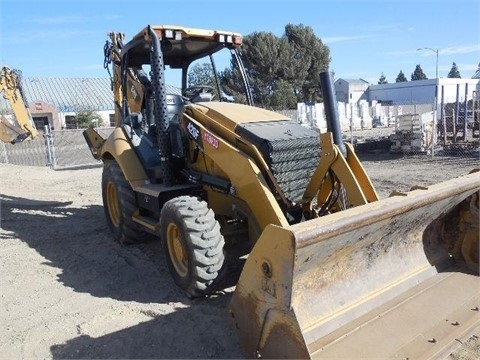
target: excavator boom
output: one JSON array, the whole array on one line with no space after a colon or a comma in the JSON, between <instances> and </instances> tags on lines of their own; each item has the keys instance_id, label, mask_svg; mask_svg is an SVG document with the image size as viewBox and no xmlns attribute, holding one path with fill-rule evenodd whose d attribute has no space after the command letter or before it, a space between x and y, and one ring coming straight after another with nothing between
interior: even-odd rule
<instances>
[{"instance_id":1,"label":"excavator boom","mask_svg":"<svg viewBox=\"0 0 480 360\"><path fill-rule=\"evenodd\" d=\"M0 140L4 142L14 143L32 139L38 135L34 122L28 109L27 102L21 88L20 79L16 71L11 70L7 67L2 67L0 75L0 92L3 92L3 96L9 103L14 116L14 118L10 121L2 114L0 118Z\"/></svg>"}]
</instances>

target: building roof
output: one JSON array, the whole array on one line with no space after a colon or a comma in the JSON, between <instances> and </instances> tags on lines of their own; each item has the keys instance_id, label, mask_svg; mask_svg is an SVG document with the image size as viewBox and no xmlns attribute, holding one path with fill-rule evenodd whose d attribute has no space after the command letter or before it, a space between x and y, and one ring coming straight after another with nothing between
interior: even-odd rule
<instances>
[{"instance_id":1,"label":"building roof","mask_svg":"<svg viewBox=\"0 0 480 360\"><path fill-rule=\"evenodd\" d=\"M340 78L335 81L342 81L346 82L350 84L355 84L368 85L369 83L369 82L363 79L354 79L344 78Z\"/></svg>"},{"instance_id":2,"label":"building roof","mask_svg":"<svg viewBox=\"0 0 480 360\"><path fill-rule=\"evenodd\" d=\"M108 110L114 110L113 95L111 88L111 82L110 78L46 78L37 77L33 78L22 78L20 82L28 104L39 102L50 104L56 107L59 112L75 112L80 109L85 110L103 111ZM4 98L0 96L0 108L5 109L10 109L9 105ZM179 89L173 86L167 85L167 93L179 94Z\"/></svg>"},{"instance_id":3,"label":"building roof","mask_svg":"<svg viewBox=\"0 0 480 360\"><path fill-rule=\"evenodd\" d=\"M29 103L36 102L44 102L55 106L59 112L72 112L79 109L100 110L110 110L114 109L112 92L109 78L26 78L22 80L22 85L26 98Z\"/></svg>"}]
</instances>

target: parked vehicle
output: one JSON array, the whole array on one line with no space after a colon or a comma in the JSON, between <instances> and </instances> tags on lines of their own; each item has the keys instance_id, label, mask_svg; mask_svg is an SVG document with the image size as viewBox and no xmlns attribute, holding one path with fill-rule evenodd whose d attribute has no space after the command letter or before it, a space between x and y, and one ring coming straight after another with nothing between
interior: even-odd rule
<instances>
[{"instance_id":1,"label":"parked vehicle","mask_svg":"<svg viewBox=\"0 0 480 360\"><path fill-rule=\"evenodd\" d=\"M111 33L107 44L106 63L112 63L116 129L105 139L91 127L84 133L94 158L103 161L102 193L106 219L115 239L123 244L136 243L154 236L162 242L167 264L175 283L190 297L206 296L219 290L231 273L230 261L243 259L244 263L230 306L230 312L246 357L301 358L317 357L354 358L416 358L435 357L459 345L458 339L480 324L478 313L479 300L478 251L478 197L480 178L477 173L381 200L350 144L343 142L336 108L332 81L328 72L319 74L327 117L328 132L320 134L280 114L254 106L246 73L238 52L243 40L240 34L228 31L205 30L166 25L145 27L126 44L122 33ZM215 64L211 65L213 81L188 87L189 70L196 59L207 62L220 50L227 50L236 66L221 77ZM244 92L234 98L237 102L225 101L223 85L233 83ZM166 72L174 68L180 72L178 88L165 85Z\"/></svg>"}]
</instances>

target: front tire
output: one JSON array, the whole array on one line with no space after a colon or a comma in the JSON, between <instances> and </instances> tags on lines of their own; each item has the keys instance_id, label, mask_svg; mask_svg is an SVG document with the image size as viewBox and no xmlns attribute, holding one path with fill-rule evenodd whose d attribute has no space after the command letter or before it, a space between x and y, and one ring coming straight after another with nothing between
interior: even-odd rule
<instances>
[{"instance_id":1,"label":"front tire","mask_svg":"<svg viewBox=\"0 0 480 360\"><path fill-rule=\"evenodd\" d=\"M220 230L220 226L212 210L208 206L206 202L190 196L180 196L169 201L162 207L160 222L162 243L168 267L175 283L186 292L189 297L197 297L207 295L214 292L223 275L221 273L225 259L223 250L225 242Z\"/></svg>"},{"instance_id":2,"label":"front tire","mask_svg":"<svg viewBox=\"0 0 480 360\"><path fill-rule=\"evenodd\" d=\"M151 235L147 232L141 229L139 225L133 221L132 217L137 208L134 191L126 180L120 167L115 161L104 162L102 177L102 195L105 214L108 226L112 232L115 239L123 245L145 242Z\"/></svg>"}]
</instances>

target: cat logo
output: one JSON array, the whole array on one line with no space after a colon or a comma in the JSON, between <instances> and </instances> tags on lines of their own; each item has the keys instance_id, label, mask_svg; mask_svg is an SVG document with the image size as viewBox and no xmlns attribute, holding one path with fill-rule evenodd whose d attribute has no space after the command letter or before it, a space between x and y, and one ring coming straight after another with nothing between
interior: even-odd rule
<instances>
[{"instance_id":1,"label":"cat logo","mask_svg":"<svg viewBox=\"0 0 480 360\"><path fill-rule=\"evenodd\" d=\"M129 81L129 86L130 92L134 101L137 103L138 103L142 100L141 99L139 95L138 91L133 82Z\"/></svg>"},{"instance_id":2,"label":"cat logo","mask_svg":"<svg viewBox=\"0 0 480 360\"><path fill-rule=\"evenodd\" d=\"M189 121L187 125L187 130L189 134L192 138L194 140L198 143L200 138L200 129L193 123Z\"/></svg>"}]
</instances>

